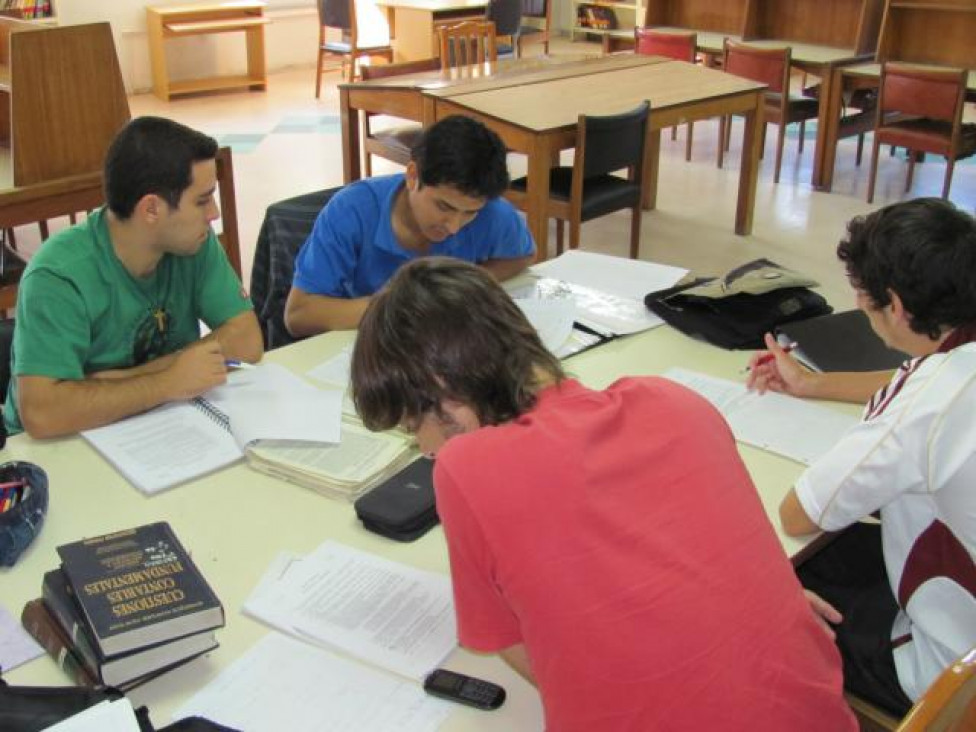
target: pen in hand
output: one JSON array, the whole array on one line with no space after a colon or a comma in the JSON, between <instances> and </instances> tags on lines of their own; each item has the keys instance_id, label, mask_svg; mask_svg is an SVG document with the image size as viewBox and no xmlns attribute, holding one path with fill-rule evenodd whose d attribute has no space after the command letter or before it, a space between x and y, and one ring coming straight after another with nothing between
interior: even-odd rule
<instances>
[{"instance_id":1,"label":"pen in hand","mask_svg":"<svg viewBox=\"0 0 976 732\"><path fill-rule=\"evenodd\" d=\"M752 366L748 366L743 369L743 373L750 371L753 368L769 363L775 360L775 356L771 353L766 353L757 360ZM791 342L781 347L785 353L790 353L798 347L798 343Z\"/></svg>"},{"instance_id":2,"label":"pen in hand","mask_svg":"<svg viewBox=\"0 0 976 732\"><path fill-rule=\"evenodd\" d=\"M249 363L238 360L232 359L226 359L225 362L225 366L229 369L234 369L249 370L257 368L254 364Z\"/></svg>"}]
</instances>

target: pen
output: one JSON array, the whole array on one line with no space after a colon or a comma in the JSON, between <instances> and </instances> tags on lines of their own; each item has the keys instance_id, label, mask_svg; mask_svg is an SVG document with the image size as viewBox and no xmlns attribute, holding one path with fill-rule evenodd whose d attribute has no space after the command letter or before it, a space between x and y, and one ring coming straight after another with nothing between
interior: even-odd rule
<instances>
[{"instance_id":1,"label":"pen","mask_svg":"<svg viewBox=\"0 0 976 732\"><path fill-rule=\"evenodd\" d=\"M748 371L752 368L766 364L775 360L775 356L771 353L767 353L759 358L756 362L753 367L747 367L743 371ZM798 347L798 343L792 342L782 346L782 350L786 353L790 353Z\"/></svg>"},{"instance_id":2,"label":"pen","mask_svg":"<svg viewBox=\"0 0 976 732\"><path fill-rule=\"evenodd\" d=\"M225 367L232 369L236 369L249 370L257 368L254 364L232 359L227 359L229 360L225 360Z\"/></svg>"}]
</instances>

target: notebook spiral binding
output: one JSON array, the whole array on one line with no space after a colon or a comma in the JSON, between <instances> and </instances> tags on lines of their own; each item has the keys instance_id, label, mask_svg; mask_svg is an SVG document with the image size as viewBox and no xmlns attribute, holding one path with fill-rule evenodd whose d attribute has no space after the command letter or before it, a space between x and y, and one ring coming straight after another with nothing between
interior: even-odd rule
<instances>
[{"instance_id":1,"label":"notebook spiral binding","mask_svg":"<svg viewBox=\"0 0 976 732\"><path fill-rule=\"evenodd\" d=\"M230 419L228 415L213 404L202 397L195 397L190 403L204 413L209 419L222 426L225 430L230 431Z\"/></svg>"}]
</instances>

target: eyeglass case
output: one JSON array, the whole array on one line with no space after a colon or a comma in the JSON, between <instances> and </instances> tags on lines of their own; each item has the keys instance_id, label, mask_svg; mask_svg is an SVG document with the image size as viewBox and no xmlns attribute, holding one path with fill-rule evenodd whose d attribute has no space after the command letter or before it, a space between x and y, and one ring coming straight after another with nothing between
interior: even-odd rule
<instances>
[{"instance_id":1,"label":"eyeglass case","mask_svg":"<svg viewBox=\"0 0 976 732\"><path fill-rule=\"evenodd\" d=\"M356 513L367 530L398 541L407 542L416 540L438 523L432 477L434 460L421 457L408 465L400 471L357 500L354 505Z\"/></svg>"}]
</instances>

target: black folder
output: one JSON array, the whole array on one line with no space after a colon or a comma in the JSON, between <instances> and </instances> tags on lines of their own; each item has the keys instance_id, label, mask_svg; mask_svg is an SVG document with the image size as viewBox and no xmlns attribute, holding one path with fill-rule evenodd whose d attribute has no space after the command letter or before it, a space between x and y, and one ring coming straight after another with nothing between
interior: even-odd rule
<instances>
[{"instance_id":1,"label":"black folder","mask_svg":"<svg viewBox=\"0 0 976 732\"><path fill-rule=\"evenodd\" d=\"M777 333L797 344L798 357L804 362L820 371L870 371L894 369L910 357L906 353L887 347L874 332L866 316L859 309L787 323L778 328Z\"/></svg>"}]
</instances>

